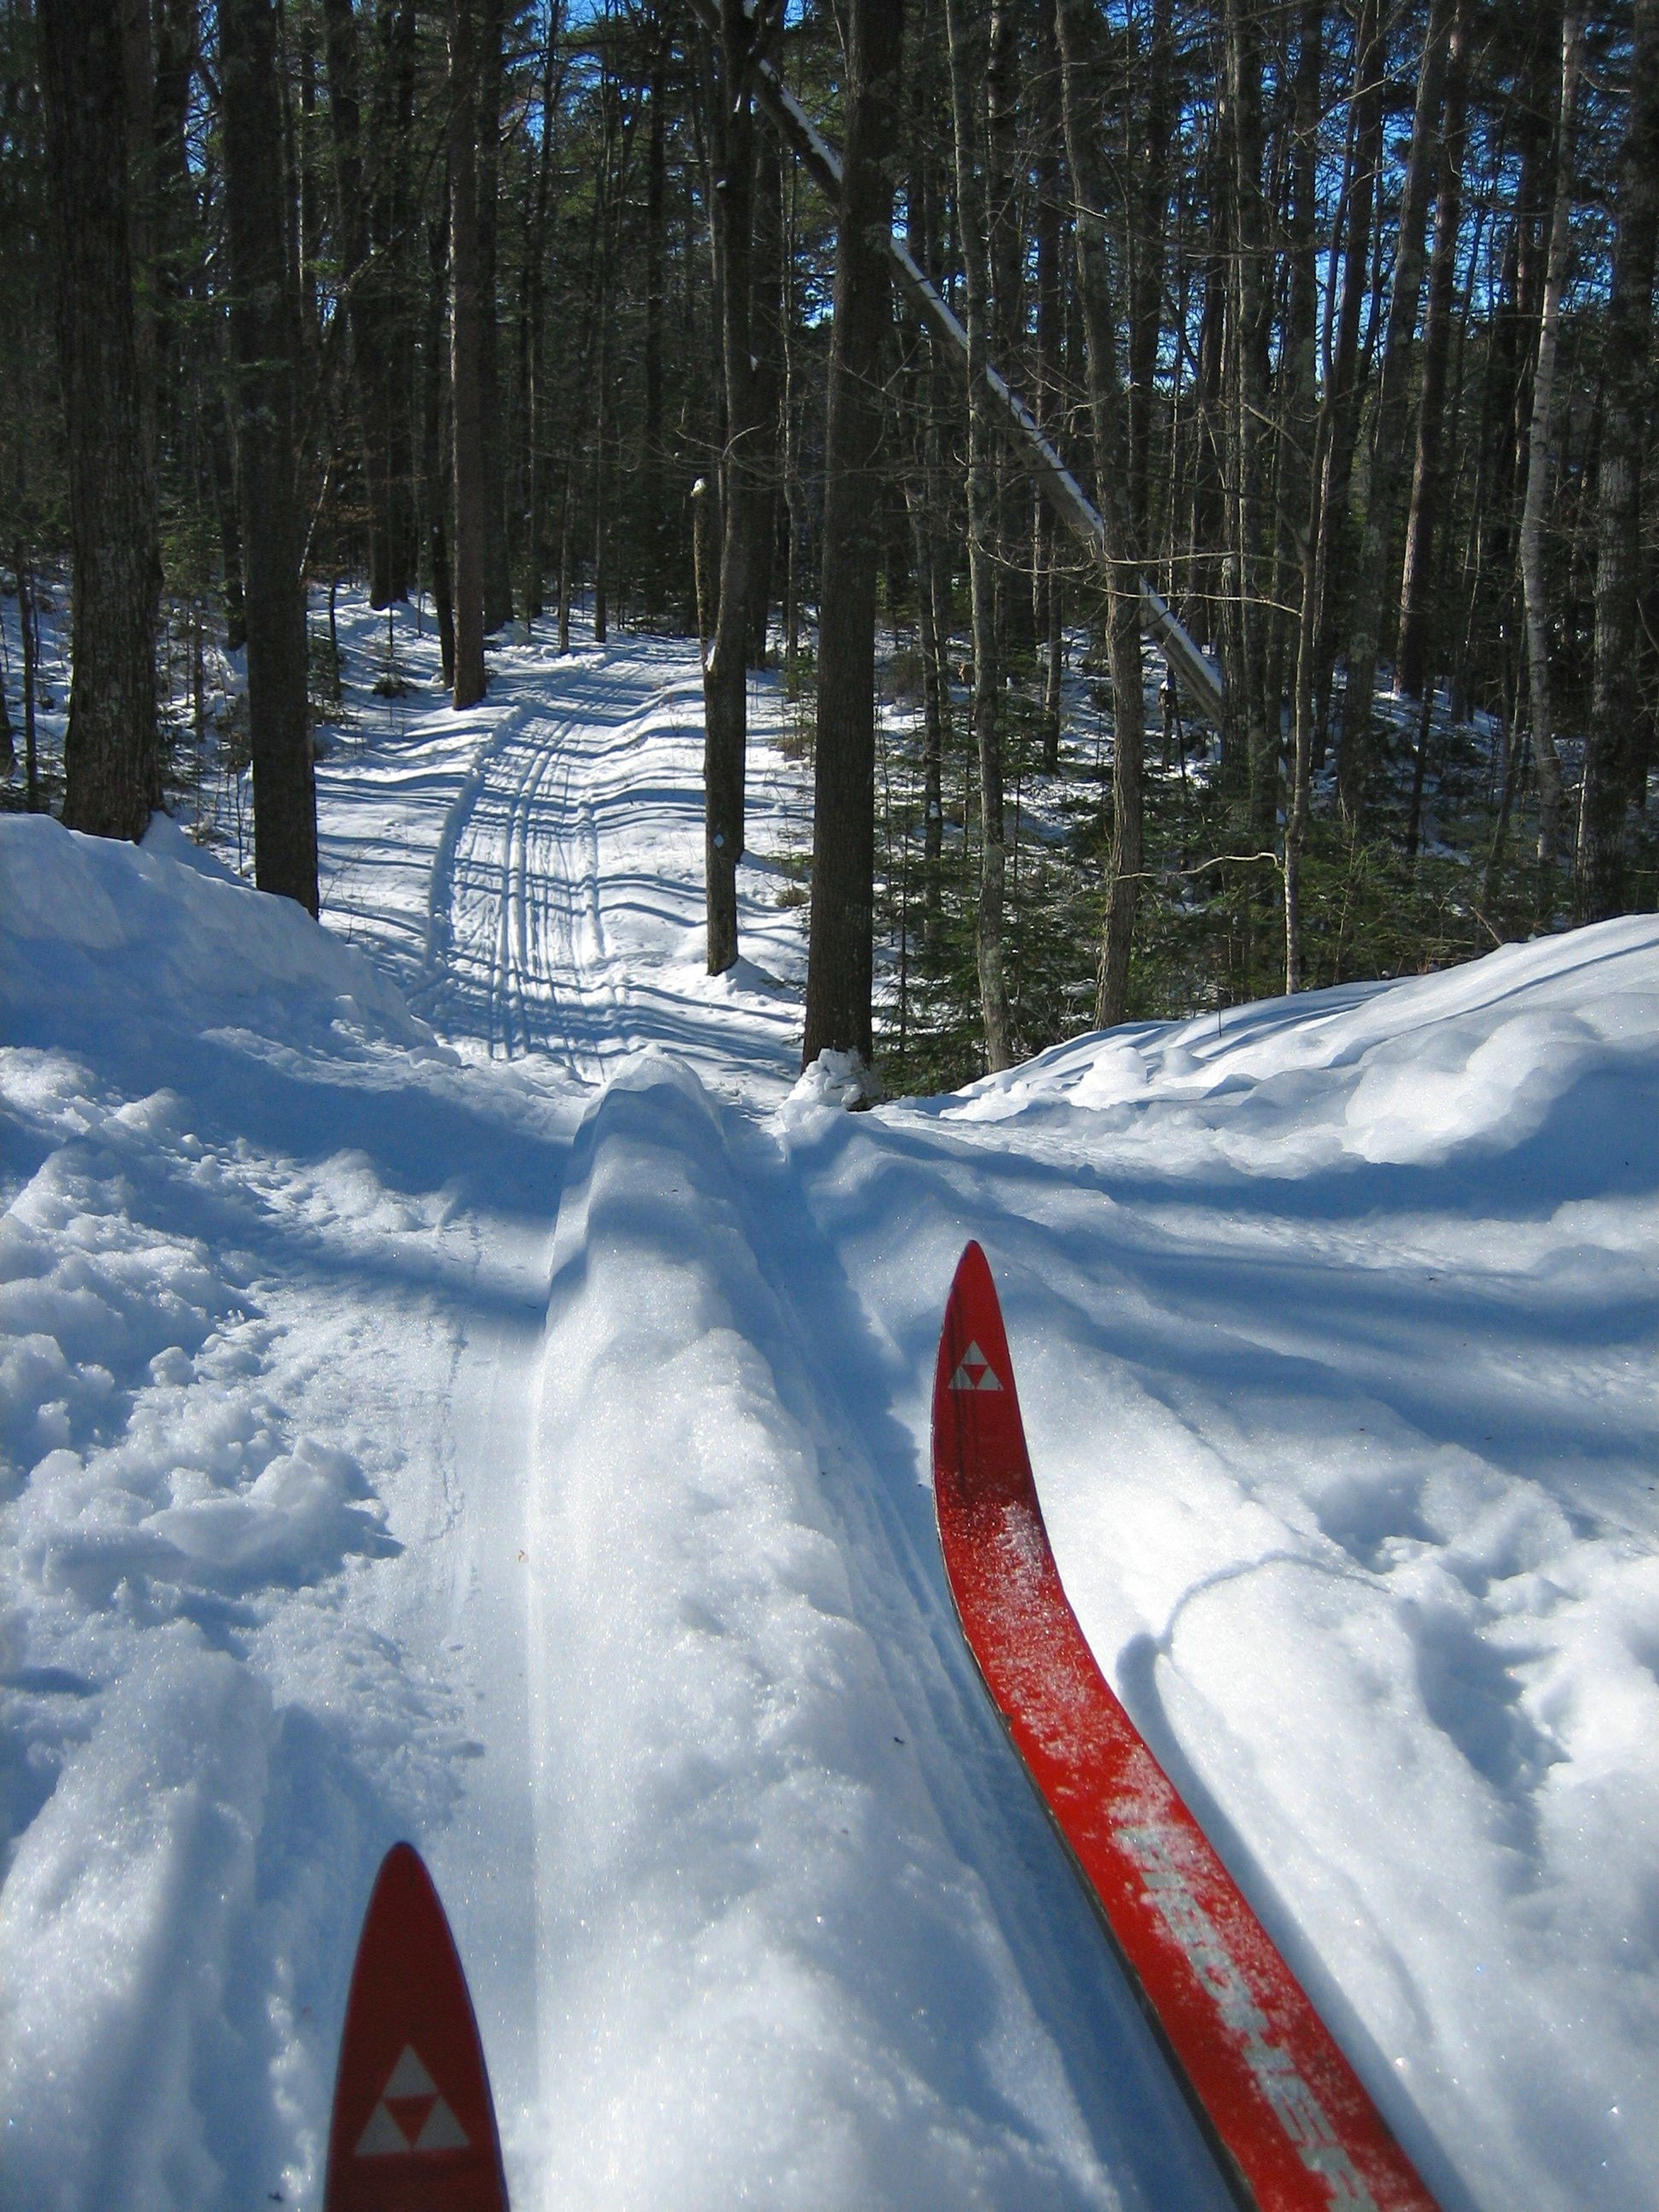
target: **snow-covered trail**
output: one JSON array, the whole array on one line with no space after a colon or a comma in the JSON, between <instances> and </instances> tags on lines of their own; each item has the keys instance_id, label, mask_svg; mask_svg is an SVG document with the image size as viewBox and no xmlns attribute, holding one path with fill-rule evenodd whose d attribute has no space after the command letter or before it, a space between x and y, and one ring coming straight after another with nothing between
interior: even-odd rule
<instances>
[{"instance_id":1,"label":"snow-covered trail","mask_svg":"<svg viewBox=\"0 0 1659 2212\"><path fill-rule=\"evenodd\" d=\"M740 922L746 956L732 975L713 981L703 974L700 677L682 641L637 639L564 657L524 646L495 655L489 701L474 713L371 711L322 774L321 825L326 911L337 927L388 961L415 1007L461 1051L547 1065L585 1086L651 1044L694 1065L714 1088L755 1105L776 1103L795 1078L802 948L795 915L777 905L783 854L800 836L803 775L770 749L780 711L775 687L757 688L750 711L757 746L748 794L750 850L740 874Z\"/></svg>"},{"instance_id":2,"label":"snow-covered trail","mask_svg":"<svg viewBox=\"0 0 1659 2212\"><path fill-rule=\"evenodd\" d=\"M947 1609L925 1480L933 1342L960 1244L978 1236L997 1267L1055 1552L1094 1648L1450 2212L1650 2207L1659 2132L1659 1404L1652 1366L1659 1319L1659 924L1638 920L1508 951L1455 974L1085 1039L957 1096L850 1115L794 1073L803 943L786 891L805 813L775 690L757 686L739 969L703 975L696 652L635 638L560 661L522 643L494 653L490 700L475 713L362 693L320 776L326 929L214 875L165 824L141 854L0 819L0 2202L33 2209L313 2203L352 1935L380 1850L410 1834L437 1872L477 2000L519 2206L1217 2206L1219 2188L981 1692ZM429 680L431 646L399 629L399 659ZM347 614L348 648L367 665L372 622Z\"/></svg>"},{"instance_id":3,"label":"snow-covered trail","mask_svg":"<svg viewBox=\"0 0 1659 2212\"><path fill-rule=\"evenodd\" d=\"M835 1267L763 1115L793 1085L799 1000L769 973L799 975L799 925L775 902L779 854L799 820L799 775L764 744L776 698L757 694L740 969L712 983L702 972L698 681L683 647L634 641L562 661L520 653L496 677L468 753L444 711L398 737L400 868L389 874L371 826L389 781L361 751L325 773L322 811L332 909L415 969L398 916L424 905L428 927L410 996L452 1045L594 1085L621 1077L591 1108L561 1210L538 1440L520 1430L517 1459L533 1526L522 1569L507 1545L471 1562L473 1619L497 1623L530 1595L530 1652L515 1655L537 1711L532 1866L496 1838L497 1880L539 1913L539 2092L526 2092L523 2030L492 2055L514 2160L537 2201L722 2203L745 2191L769 2202L1219 2204L1208 2160L986 1704L949 1610L913 1437L861 1417L875 1377L866 1331L845 1291L830 1321ZM808 1529L836 1588L827 1636L781 1625L826 1597L782 1577L722 1616L754 1547L798 1547ZM653 1415L647 1378L707 1346L710 1304L742 1306L740 1378L705 1371L669 1406ZM456 1373L475 1395L523 1405L522 1346L470 1344ZM617 1188L641 1257L590 1254L594 1176ZM526 2017L522 1948L498 1986L494 1954L474 1972L484 2020ZM549 1413L581 1358L611 1372L598 1407L562 1431ZM684 1760L713 1722L731 1736L724 1757L657 1800L650 1770ZM484 1823L465 1819L438 1855L470 1916L477 1884L467 1857ZM753 1711L719 1656L726 1641L767 1685ZM671 1851L691 1898L659 1890L655 1849ZM870 1903L889 1889L908 1900L876 1938ZM768 1823L768 1765L777 1761L786 1816ZM647 1837L640 1856L597 1828L619 1822ZM620 1727L611 1705L627 1680L643 1684ZM629 2112L659 2114L646 2144L633 2142ZM799 1866L804 1827L835 1841ZM677 1269L690 1272L683 1305L664 1292Z\"/></svg>"}]
</instances>

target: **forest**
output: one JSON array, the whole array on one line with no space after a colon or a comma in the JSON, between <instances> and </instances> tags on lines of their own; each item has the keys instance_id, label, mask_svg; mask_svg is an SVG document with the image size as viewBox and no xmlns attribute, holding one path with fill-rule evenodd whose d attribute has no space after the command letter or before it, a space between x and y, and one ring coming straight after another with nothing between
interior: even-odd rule
<instances>
[{"instance_id":1,"label":"forest","mask_svg":"<svg viewBox=\"0 0 1659 2212\"><path fill-rule=\"evenodd\" d=\"M248 789L257 884L318 911L315 767L343 695L338 594L430 616L458 708L487 696L491 639L528 632L582 650L631 629L702 641L708 970L736 961L747 706L757 680L780 684L813 791L810 866L788 887L810 933L804 1053L854 1052L892 1088L952 1084L1089 1028L1443 965L1537 933L1654 907L1659 868L1650 787L1659 691L1659 571L1653 522L1653 301L1659 185L1659 0L0 0L0 561L7 605L0 724L3 803L123 838L214 776ZM62 747L49 740L40 615L72 609L72 689ZM218 712L209 662L236 670L234 705ZM404 682L390 641L376 684Z\"/></svg>"}]
</instances>

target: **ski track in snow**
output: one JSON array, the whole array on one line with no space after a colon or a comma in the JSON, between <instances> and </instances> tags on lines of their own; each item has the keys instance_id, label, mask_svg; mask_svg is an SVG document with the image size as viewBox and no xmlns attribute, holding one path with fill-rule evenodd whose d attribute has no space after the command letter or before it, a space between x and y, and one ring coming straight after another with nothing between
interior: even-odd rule
<instances>
[{"instance_id":1,"label":"ski track in snow","mask_svg":"<svg viewBox=\"0 0 1659 2212\"><path fill-rule=\"evenodd\" d=\"M819 1081L794 1085L802 932L775 895L805 810L804 771L776 750L776 689L756 688L740 965L703 975L696 649L631 637L560 660L524 644L496 650L484 707L363 700L319 776L326 933L214 878L172 831L137 854L5 823L0 1339L0 1662L3 2203L80 2208L314 2202L351 1938L380 1850L406 1832L427 1852L456 1927L489 2056L515 2204L1218 2208L1225 2198L981 1689L949 1610L923 1477L933 1334L960 1243L979 1235L997 1267L1056 1557L1100 1658L1450 2212L1650 2204L1658 2136L1659 1517L1654 1498L1659 925L1637 921L1507 953L1453 975L1082 1040L959 1096L847 1115ZM347 613L347 647L368 659L382 620Z\"/></svg>"}]
</instances>

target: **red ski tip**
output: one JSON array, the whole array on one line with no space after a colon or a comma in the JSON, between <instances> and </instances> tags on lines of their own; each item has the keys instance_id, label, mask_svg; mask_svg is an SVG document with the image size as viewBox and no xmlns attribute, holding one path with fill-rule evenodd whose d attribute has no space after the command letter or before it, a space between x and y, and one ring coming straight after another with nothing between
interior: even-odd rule
<instances>
[{"instance_id":1,"label":"red ski tip","mask_svg":"<svg viewBox=\"0 0 1659 2212\"><path fill-rule=\"evenodd\" d=\"M944 1563L965 1638L994 1705L1070 1854L1237 2200L1249 2212L1436 2212L1435 2203L1303 1990L1100 1672L1060 1582L1033 1480L1000 1307L985 1253L970 1242L956 1272L940 1336L933 1407L936 1508Z\"/></svg>"},{"instance_id":2,"label":"red ski tip","mask_svg":"<svg viewBox=\"0 0 1659 2212\"><path fill-rule=\"evenodd\" d=\"M490 2091L473 2008L449 1925L426 1867L411 1844L398 1842L382 1862L366 1913L349 1988L334 2098L324 2202L325 2212L507 2212L508 2204Z\"/></svg>"}]
</instances>

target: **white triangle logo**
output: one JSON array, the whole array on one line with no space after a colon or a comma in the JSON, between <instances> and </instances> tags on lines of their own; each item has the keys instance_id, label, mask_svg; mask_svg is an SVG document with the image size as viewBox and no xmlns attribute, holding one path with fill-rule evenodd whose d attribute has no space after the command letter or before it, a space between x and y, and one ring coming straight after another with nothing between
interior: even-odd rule
<instances>
[{"instance_id":1,"label":"white triangle logo","mask_svg":"<svg viewBox=\"0 0 1659 2212\"><path fill-rule=\"evenodd\" d=\"M399 2155L468 2148L469 2139L447 2102L439 2093L430 2073L411 2045L405 2045L389 2076L356 2148L357 2158Z\"/></svg>"},{"instance_id":2,"label":"white triangle logo","mask_svg":"<svg viewBox=\"0 0 1659 2212\"><path fill-rule=\"evenodd\" d=\"M468 2139L446 2100L440 2096L434 2105L414 2145L415 2151L422 2152L467 2148Z\"/></svg>"},{"instance_id":3,"label":"white triangle logo","mask_svg":"<svg viewBox=\"0 0 1659 2212\"><path fill-rule=\"evenodd\" d=\"M437 2095L437 2086L412 2046L406 2045L381 2093L385 2098L407 2098Z\"/></svg>"},{"instance_id":4,"label":"white triangle logo","mask_svg":"<svg viewBox=\"0 0 1659 2212\"><path fill-rule=\"evenodd\" d=\"M1000 1391L1003 1386L975 1341L970 1341L951 1379L949 1387L953 1390Z\"/></svg>"}]
</instances>

